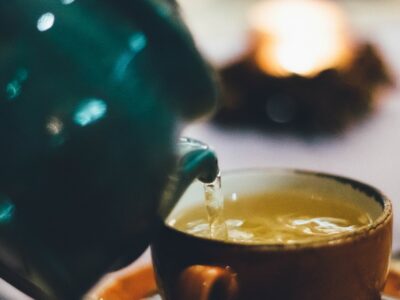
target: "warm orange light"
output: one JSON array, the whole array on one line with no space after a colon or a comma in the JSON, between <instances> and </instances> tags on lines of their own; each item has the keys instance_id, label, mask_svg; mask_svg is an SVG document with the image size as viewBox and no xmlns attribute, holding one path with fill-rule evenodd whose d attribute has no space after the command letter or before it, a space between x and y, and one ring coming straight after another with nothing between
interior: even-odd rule
<instances>
[{"instance_id":1,"label":"warm orange light","mask_svg":"<svg viewBox=\"0 0 400 300\"><path fill-rule=\"evenodd\" d=\"M256 55L256 60L259 67L269 74L279 76L285 76L293 73L305 76L312 76L325 69L334 67L339 68L348 61L351 50L349 34L344 15L337 5L331 1L313 0L277 0L259 3L252 9L250 17L251 24L260 37Z\"/></svg>"}]
</instances>

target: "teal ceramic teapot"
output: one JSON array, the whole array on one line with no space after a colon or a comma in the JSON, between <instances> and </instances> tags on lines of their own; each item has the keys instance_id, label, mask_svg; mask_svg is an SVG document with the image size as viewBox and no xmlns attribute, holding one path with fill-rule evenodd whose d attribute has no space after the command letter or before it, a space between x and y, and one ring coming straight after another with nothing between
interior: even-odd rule
<instances>
[{"instance_id":1,"label":"teal ceramic teapot","mask_svg":"<svg viewBox=\"0 0 400 300\"><path fill-rule=\"evenodd\" d=\"M121 267L135 259L146 248L159 219L157 211L167 214L176 198L195 177L202 175L204 180L211 180L216 172L214 155L206 146L189 140L181 140L180 147L176 145L180 131L186 122L210 112L216 103L213 78L195 48L192 40L179 18L175 3L164 0L14 0L0 1L0 276L37 299L78 299L105 272Z\"/></svg>"}]
</instances>

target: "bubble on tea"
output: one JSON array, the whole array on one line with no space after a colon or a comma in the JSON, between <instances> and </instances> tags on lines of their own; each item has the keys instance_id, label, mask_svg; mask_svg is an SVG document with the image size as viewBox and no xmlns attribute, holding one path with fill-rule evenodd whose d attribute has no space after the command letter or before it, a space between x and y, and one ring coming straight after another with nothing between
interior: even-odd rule
<instances>
[{"instance_id":1,"label":"bubble on tea","mask_svg":"<svg viewBox=\"0 0 400 300\"><path fill-rule=\"evenodd\" d=\"M220 173L215 180L211 183L204 183L204 187L205 203L208 219L209 229L209 234L211 238L224 240L228 239L228 231L225 222L223 214L224 204L224 197L221 188L221 178Z\"/></svg>"}]
</instances>

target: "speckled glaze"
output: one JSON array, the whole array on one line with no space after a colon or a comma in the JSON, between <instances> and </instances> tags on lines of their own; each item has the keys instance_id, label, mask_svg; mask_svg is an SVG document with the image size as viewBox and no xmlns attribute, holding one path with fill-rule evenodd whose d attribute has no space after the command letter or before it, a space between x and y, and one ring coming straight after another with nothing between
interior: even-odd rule
<instances>
[{"instance_id":1,"label":"speckled glaze","mask_svg":"<svg viewBox=\"0 0 400 300\"><path fill-rule=\"evenodd\" d=\"M152 251L158 282L163 298L168 300L187 299L188 295L194 295L191 300L219 299L254 300L258 299L313 300L378 300L386 279L391 251L392 233L392 209L390 201L375 188L347 178L324 174L294 170L271 169L239 171L223 175L223 181L227 189L226 193L235 192L240 193L246 184L251 185L250 179L266 176L266 180L273 181L278 178L271 186L275 185L279 188L294 188L318 191L347 195L348 201L352 197L359 197L361 205L364 200L379 204L380 212L371 225L348 234L318 242L289 245L247 245L230 243L195 237L179 231L165 225L152 246ZM193 189L193 193L189 193L182 198L193 197L198 190ZM204 286L209 286L205 291Z\"/></svg>"}]
</instances>

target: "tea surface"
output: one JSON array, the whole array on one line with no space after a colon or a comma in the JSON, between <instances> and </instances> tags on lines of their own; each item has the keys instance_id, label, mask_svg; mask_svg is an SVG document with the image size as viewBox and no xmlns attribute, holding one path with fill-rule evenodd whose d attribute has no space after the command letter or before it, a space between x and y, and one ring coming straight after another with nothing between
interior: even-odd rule
<instances>
[{"instance_id":1,"label":"tea surface","mask_svg":"<svg viewBox=\"0 0 400 300\"><path fill-rule=\"evenodd\" d=\"M263 244L288 244L309 242L346 233L371 224L372 220L369 214L356 206L334 198L323 199L319 196L290 191L282 191L260 195L255 195L250 197L225 200L222 217L228 230L228 236L216 237L211 235L208 215L204 205L195 206L178 215L167 223L179 230L198 236L240 243Z\"/></svg>"}]
</instances>

